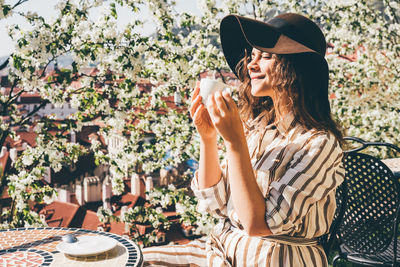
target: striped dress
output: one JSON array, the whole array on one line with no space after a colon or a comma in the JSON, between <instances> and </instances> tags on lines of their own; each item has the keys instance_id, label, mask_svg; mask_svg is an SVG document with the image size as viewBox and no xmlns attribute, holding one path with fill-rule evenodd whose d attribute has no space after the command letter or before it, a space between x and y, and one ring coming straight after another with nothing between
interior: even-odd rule
<instances>
[{"instance_id":1,"label":"striped dress","mask_svg":"<svg viewBox=\"0 0 400 267\"><path fill-rule=\"evenodd\" d=\"M316 238L328 232L336 208L335 189L344 180L344 169L342 165L342 150L336 138L330 133L312 130L307 130L294 119L293 115L289 114L276 124L248 131L247 138L251 159L259 189L265 197L266 211L265 219L273 235L266 237L247 236L234 209L227 173L227 166L223 166L223 174L219 182L211 188L199 189L196 174L192 182L192 188L199 201L197 209L201 212L208 212L221 219L208 237L183 245L155 247L144 249L145 266L261 266L275 267L292 266L328 266L326 256L321 246L317 243Z\"/></svg>"}]
</instances>

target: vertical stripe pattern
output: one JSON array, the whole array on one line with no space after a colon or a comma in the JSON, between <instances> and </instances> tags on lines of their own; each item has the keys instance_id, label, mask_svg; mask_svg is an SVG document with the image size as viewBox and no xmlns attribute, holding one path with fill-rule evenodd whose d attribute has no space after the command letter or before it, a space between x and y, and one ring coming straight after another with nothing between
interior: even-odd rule
<instances>
[{"instance_id":1,"label":"vertical stripe pattern","mask_svg":"<svg viewBox=\"0 0 400 267\"><path fill-rule=\"evenodd\" d=\"M248 134L247 139L252 162L258 185L265 198L266 207L265 218L268 225L274 235L281 235L308 238L318 237L328 232L336 206L335 191L344 179L344 170L341 162L343 153L335 137L330 133L306 129L294 120L294 116L290 114L274 126L270 125L261 130L255 127ZM223 172L220 181L212 187L199 190L196 173L191 185L194 193L199 198L198 211L203 212L209 212L214 216L221 219L221 223L215 227L212 235L206 237L200 242L196 240L186 245L178 246L168 246L144 249L144 256L147 266L255 266L262 267L327 266L327 259L321 246L317 245L304 246L297 244L284 244L261 238L249 236L244 232L234 208L227 175L228 162L222 165Z\"/></svg>"}]
</instances>

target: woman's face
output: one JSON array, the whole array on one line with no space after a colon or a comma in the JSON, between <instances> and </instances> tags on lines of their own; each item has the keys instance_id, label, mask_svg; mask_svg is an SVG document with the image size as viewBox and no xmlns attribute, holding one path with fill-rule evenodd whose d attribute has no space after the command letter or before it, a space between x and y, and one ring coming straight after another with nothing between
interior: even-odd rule
<instances>
[{"instance_id":1,"label":"woman's face","mask_svg":"<svg viewBox=\"0 0 400 267\"><path fill-rule=\"evenodd\" d=\"M251 79L251 94L256 97L269 96L273 98L274 96L274 91L272 87L272 80L271 82L272 76L273 66L275 61L271 53L263 52L257 49L253 48L251 56L251 60L247 66L248 72Z\"/></svg>"}]
</instances>

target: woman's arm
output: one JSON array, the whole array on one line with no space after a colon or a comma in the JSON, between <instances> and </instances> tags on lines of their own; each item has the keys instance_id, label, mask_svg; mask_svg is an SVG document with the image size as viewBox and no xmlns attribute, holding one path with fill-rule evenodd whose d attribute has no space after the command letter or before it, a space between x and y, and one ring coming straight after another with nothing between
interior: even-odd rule
<instances>
[{"instance_id":1,"label":"woman's arm","mask_svg":"<svg viewBox=\"0 0 400 267\"><path fill-rule=\"evenodd\" d=\"M218 183L221 178L221 170L219 162L218 154L217 141L216 134L214 137L208 138L200 138L200 156L198 174L198 179L199 189L207 188L213 186Z\"/></svg>"},{"instance_id":2,"label":"woman's arm","mask_svg":"<svg viewBox=\"0 0 400 267\"><path fill-rule=\"evenodd\" d=\"M211 121L208 111L204 106L200 95L199 94L199 85L197 82L196 88L192 97L192 101L190 109L190 113L197 130L198 130L200 137L200 155L198 175L198 181L199 189L207 188L217 184L221 177L221 169L219 163L217 143L217 133Z\"/></svg>"},{"instance_id":3,"label":"woman's arm","mask_svg":"<svg viewBox=\"0 0 400 267\"><path fill-rule=\"evenodd\" d=\"M217 130L224 139L227 151L228 173L229 180L234 207L241 223L248 234L252 236L266 236L272 234L265 220L265 200L257 184L251 163L243 128L236 105L230 96L228 92L218 93L209 98L207 105L211 118Z\"/></svg>"},{"instance_id":4,"label":"woman's arm","mask_svg":"<svg viewBox=\"0 0 400 267\"><path fill-rule=\"evenodd\" d=\"M199 84L197 84L192 100L190 111L193 121L200 136L200 155L199 168L192 181L191 187L194 193L198 198L199 202L196 209L200 212L207 212L218 218L225 218L227 215L227 211L226 207L227 197L225 179L220 177L223 177L219 161L217 143L217 133L208 112L201 101L201 96L199 96Z\"/></svg>"},{"instance_id":5,"label":"woman's arm","mask_svg":"<svg viewBox=\"0 0 400 267\"><path fill-rule=\"evenodd\" d=\"M266 236L272 234L265 220L265 200L257 184L251 163L246 141L243 134L243 137L233 142L225 142L227 150L227 159L229 163L228 174L230 184L233 203L237 214L246 232L251 236Z\"/></svg>"}]
</instances>

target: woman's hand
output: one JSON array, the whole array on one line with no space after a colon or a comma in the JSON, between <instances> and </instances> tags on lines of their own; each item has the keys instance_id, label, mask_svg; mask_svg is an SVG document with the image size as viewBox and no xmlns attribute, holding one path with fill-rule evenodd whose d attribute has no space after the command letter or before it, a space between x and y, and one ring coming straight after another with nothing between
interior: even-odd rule
<instances>
[{"instance_id":1,"label":"woman's hand","mask_svg":"<svg viewBox=\"0 0 400 267\"><path fill-rule=\"evenodd\" d=\"M242 142L245 141L244 132L242 122L240 118L238 109L229 92L225 91L219 91L212 95L208 98L207 107L211 120L219 134L221 135L224 140L226 145L234 144L238 142Z\"/></svg>"},{"instance_id":2,"label":"woman's hand","mask_svg":"<svg viewBox=\"0 0 400 267\"><path fill-rule=\"evenodd\" d=\"M199 86L199 82L197 82L195 90L193 95L191 99L190 115L196 128L199 133L201 138L204 139L216 138L216 130L210 118L209 113L202 102L202 98L199 94L200 89Z\"/></svg>"}]
</instances>

